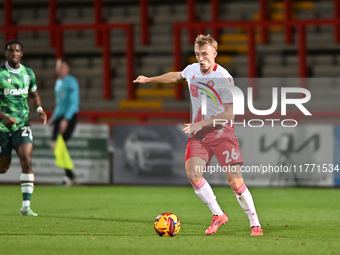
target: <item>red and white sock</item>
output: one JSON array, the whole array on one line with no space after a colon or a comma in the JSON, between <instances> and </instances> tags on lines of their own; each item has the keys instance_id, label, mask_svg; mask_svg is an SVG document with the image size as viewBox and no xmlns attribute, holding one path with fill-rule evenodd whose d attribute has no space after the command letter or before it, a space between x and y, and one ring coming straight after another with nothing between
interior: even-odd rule
<instances>
[{"instance_id":1,"label":"red and white sock","mask_svg":"<svg viewBox=\"0 0 340 255\"><path fill-rule=\"evenodd\" d=\"M252 196L247 187L244 183L237 189L234 192L240 205L245 212L247 214L250 221L250 226L260 226L259 220L256 212Z\"/></svg>"},{"instance_id":2,"label":"red and white sock","mask_svg":"<svg viewBox=\"0 0 340 255\"><path fill-rule=\"evenodd\" d=\"M208 206L212 213L212 214L220 216L221 215L223 215L223 211L222 210L218 204L216 198L212 189L208 182L203 178L200 182L196 184L192 184L193 188L194 188L195 192L202 201Z\"/></svg>"}]
</instances>

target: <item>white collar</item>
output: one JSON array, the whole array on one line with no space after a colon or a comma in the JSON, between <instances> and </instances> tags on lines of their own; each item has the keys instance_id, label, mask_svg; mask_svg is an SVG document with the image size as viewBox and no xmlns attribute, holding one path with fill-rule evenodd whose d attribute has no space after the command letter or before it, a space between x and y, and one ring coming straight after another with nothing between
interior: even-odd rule
<instances>
[{"instance_id":1,"label":"white collar","mask_svg":"<svg viewBox=\"0 0 340 255\"><path fill-rule=\"evenodd\" d=\"M14 73L20 73L21 71L21 64L19 64L19 68L17 69L15 69L9 66L8 62L6 60L5 65L6 67L9 72Z\"/></svg>"}]
</instances>

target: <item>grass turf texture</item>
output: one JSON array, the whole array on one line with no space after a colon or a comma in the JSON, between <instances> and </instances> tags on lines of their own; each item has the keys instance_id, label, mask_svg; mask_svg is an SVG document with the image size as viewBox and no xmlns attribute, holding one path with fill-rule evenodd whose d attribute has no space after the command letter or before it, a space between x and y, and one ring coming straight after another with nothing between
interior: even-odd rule
<instances>
[{"instance_id":1,"label":"grass turf texture","mask_svg":"<svg viewBox=\"0 0 340 255\"><path fill-rule=\"evenodd\" d=\"M1 186L0 238L0 254L70 254L74 255L97 254L228 254L329 254L336 255L340 254L340 205L339 201L340 189L282 188L255 188L251 189L265 235L261 237L251 237L248 218L238 204L234 195L230 188L215 187L214 190L220 204L229 216L229 223L220 227L219 231L212 236L205 236L204 232L211 222L211 213L195 194L191 187L72 187L68 188L37 185L32 198L32 209L40 215L36 217L27 217L19 216L21 201L20 186ZM153 228L153 223L157 215L164 212L172 212L178 216L182 225L178 236L171 238L158 237Z\"/></svg>"}]
</instances>

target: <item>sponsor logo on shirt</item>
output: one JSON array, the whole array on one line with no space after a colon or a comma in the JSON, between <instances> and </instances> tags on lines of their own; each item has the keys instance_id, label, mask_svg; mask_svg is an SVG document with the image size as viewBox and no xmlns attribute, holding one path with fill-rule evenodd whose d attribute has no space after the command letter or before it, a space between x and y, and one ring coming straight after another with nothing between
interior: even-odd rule
<instances>
[{"instance_id":1,"label":"sponsor logo on shirt","mask_svg":"<svg viewBox=\"0 0 340 255\"><path fill-rule=\"evenodd\" d=\"M206 84L202 82L197 82L202 85L203 85L203 88L201 88L199 87L198 89L202 90L208 94L213 100L216 106L217 104L218 106L217 100L221 106L223 105L220 97L216 90L213 88L214 84L214 82L210 80L210 81ZM216 96L216 100L214 96L214 94Z\"/></svg>"},{"instance_id":2,"label":"sponsor logo on shirt","mask_svg":"<svg viewBox=\"0 0 340 255\"><path fill-rule=\"evenodd\" d=\"M4 95L19 95L28 94L28 87L24 87L26 88L14 89L7 89L9 88L4 89Z\"/></svg>"}]
</instances>

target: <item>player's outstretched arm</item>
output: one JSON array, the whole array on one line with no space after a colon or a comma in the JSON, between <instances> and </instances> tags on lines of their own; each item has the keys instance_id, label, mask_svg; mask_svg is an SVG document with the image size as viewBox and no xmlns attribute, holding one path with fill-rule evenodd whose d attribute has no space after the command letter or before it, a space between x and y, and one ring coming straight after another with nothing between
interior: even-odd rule
<instances>
[{"instance_id":1,"label":"player's outstretched arm","mask_svg":"<svg viewBox=\"0 0 340 255\"><path fill-rule=\"evenodd\" d=\"M136 78L133 82L136 83L175 83L181 80L182 80L182 78L180 74L182 72L170 72L159 76L149 77L148 77L141 75Z\"/></svg>"},{"instance_id":2,"label":"player's outstretched arm","mask_svg":"<svg viewBox=\"0 0 340 255\"><path fill-rule=\"evenodd\" d=\"M48 124L47 123L47 116L42 107L41 106L41 102L40 97L36 89L34 92L30 92L29 95L31 100L32 100L34 108L35 108L40 116L43 120L44 125Z\"/></svg>"}]
</instances>

